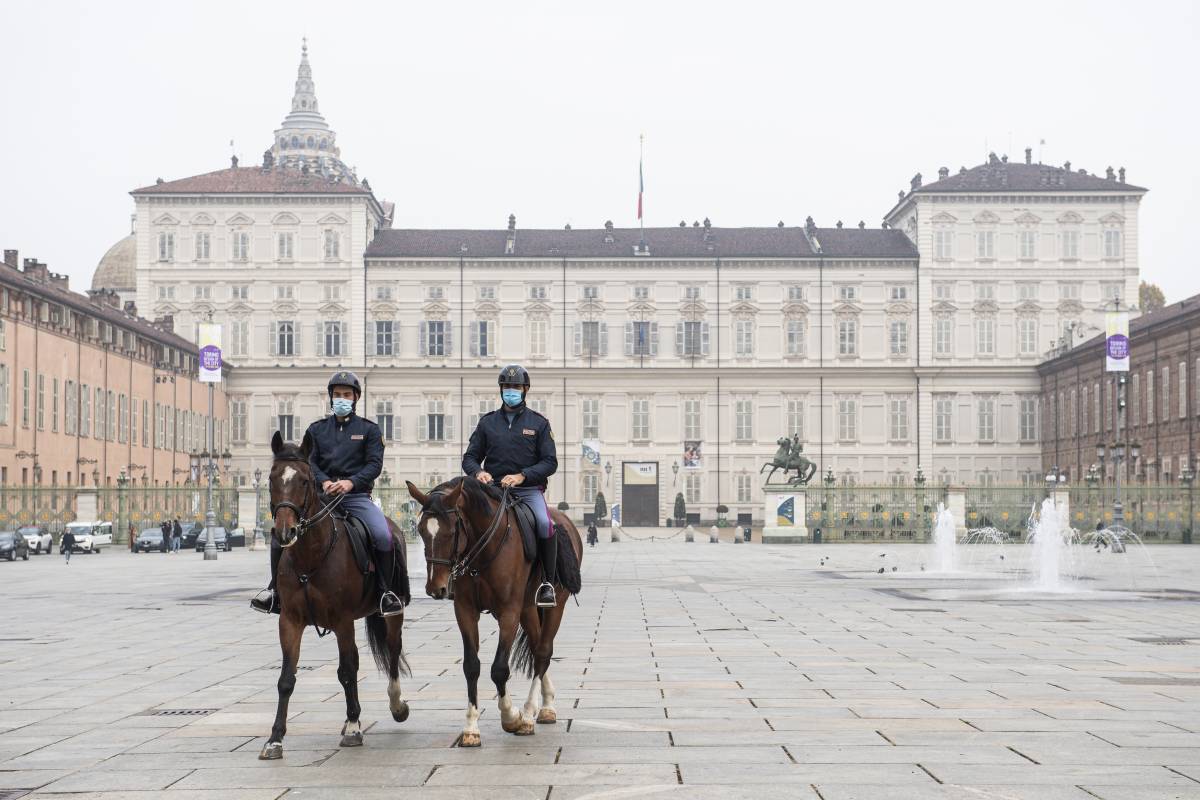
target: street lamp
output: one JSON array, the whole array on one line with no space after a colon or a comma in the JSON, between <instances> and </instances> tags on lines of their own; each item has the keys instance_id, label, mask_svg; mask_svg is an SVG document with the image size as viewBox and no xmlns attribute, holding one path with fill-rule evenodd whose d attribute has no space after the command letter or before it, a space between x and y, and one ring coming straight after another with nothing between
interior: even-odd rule
<instances>
[{"instance_id":1,"label":"street lamp","mask_svg":"<svg viewBox=\"0 0 1200 800\"><path fill-rule=\"evenodd\" d=\"M100 480L100 474L98 469L93 469L91 474L93 481L93 486L98 487Z\"/></svg>"},{"instance_id":2,"label":"street lamp","mask_svg":"<svg viewBox=\"0 0 1200 800\"><path fill-rule=\"evenodd\" d=\"M827 468L823 478L824 484L828 487L832 487L836 481L831 465L827 465Z\"/></svg>"},{"instance_id":3,"label":"street lamp","mask_svg":"<svg viewBox=\"0 0 1200 800\"><path fill-rule=\"evenodd\" d=\"M673 487L677 481L677 477L680 467L680 466L677 460L672 463L673 481Z\"/></svg>"},{"instance_id":4,"label":"street lamp","mask_svg":"<svg viewBox=\"0 0 1200 800\"><path fill-rule=\"evenodd\" d=\"M1194 499L1193 484L1196 477L1196 473L1192 467L1191 462L1190 456L1181 471L1179 477L1180 482L1185 486L1188 497L1188 523L1183 532L1183 544L1192 544L1192 538L1193 526L1195 518L1194 513Z\"/></svg>"},{"instance_id":5,"label":"street lamp","mask_svg":"<svg viewBox=\"0 0 1200 800\"><path fill-rule=\"evenodd\" d=\"M918 465L916 473L914 480L915 485L919 487L923 487L926 482L926 478L920 465Z\"/></svg>"},{"instance_id":6,"label":"street lamp","mask_svg":"<svg viewBox=\"0 0 1200 800\"><path fill-rule=\"evenodd\" d=\"M262 522L260 513L261 505L262 473L261 468L256 468L254 472L253 481L255 492L255 509L252 550L258 551L266 548L263 536Z\"/></svg>"},{"instance_id":7,"label":"street lamp","mask_svg":"<svg viewBox=\"0 0 1200 800\"><path fill-rule=\"evenodd\" d=\"M41 473L41 469L38 460L38 453L33 451L27 451L23 450L16 453L16 458L20 460L28 459L32 459L32 472L33 482L35 486L39 483Z\"/></svg>"},{"instance_id":8,"label":"street lamp","mask_svg":"<svg viewBox=\"0 0 1200 800\"><path fill-rule=\"evenodd\" d=\"M612 469L612 463L610 459L605 465L604 469L606 476L606 485L609 485Z\"/></svg>"},{"instance_id":9,"label":"street lamp","mask_svg":"<svg viewBox=\"0 0 1200 800\"><path fill-rule=\"evenodd\" d=\"M1096 489L1100 479L1098 467L1096 463L1092 463L1089 467L1085 475L1085 481L1090 491Z\"/></svg>"},{"instance_id":10,"label":"street lamp","mask_svg":"<svg viewBox=\"0 0 1200 800\"><path fill-rule=\"evenodd\" d=\"M198 454L194 454L194 466L203 469L206 475L205 547L203 556L204 560L217 560L218 556L213 533L216 523L213 499L214 480L217 476L218 468L216 461L217 454L206 449Z\"/></svg>"},{"instance_id":11,"label":"street lamp","mask_svg":"<svg viewBox=\"0 0 1200 800\"><path fill-rule=\"evenodd\" d=\"M390 484L390 477L386 468L384 468L381 473L379 481L380 481L381 486L387 488Z\"/></svg>"}]
</instances>

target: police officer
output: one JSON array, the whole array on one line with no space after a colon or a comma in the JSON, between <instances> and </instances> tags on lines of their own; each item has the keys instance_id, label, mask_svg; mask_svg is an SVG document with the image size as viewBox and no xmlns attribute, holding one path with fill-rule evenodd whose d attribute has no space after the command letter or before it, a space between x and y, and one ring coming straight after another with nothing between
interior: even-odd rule
<instances>
[{"instance_id":1,"label":"police officer","mask_svg":"<svg viewBox=\"0 0 1200 800\"><path fill-rule=\"evenodd\" d=\"M355 406L361 395L361 384L354 372L338 371L328 381L327 390L333 413L311 424L308 429L311 440L309 463L314 478L327 498L343 497L339 506L366 525L372 537L378 591L381 597L379 613L384 617L403 614L404 604L391 587L391 580L396 568L397 556L387 521L381 510L371 500L372 485L381 472L384 446L380 430L375 423L356 415ZM271 553L272 578L269 588L251 601L252 608L265 612L278 611L274 587L281 549L273 542ZM409 597L406 574L400 569L402 586L398 587L405 598Z\"/></svg>"},{"instance_id":2,"label":"police officer","mask_svg":"<svg viewBox=\"0 0 1200 800\"><path fill-rule=\"evenodd\" d=\"M513 364L503 368L498 379L502 402L501 408L481 416L461 462L464 473L486 483L496 481L533 509L537 527L538 554L544 578L536 593L536 604L540 607L552 607L557 604L553 585L556 575L557 540L544 495L548 479L557 469L555 446L549 420L526 405L530 381L529 374L522 366Z\"/></svg>"}]
</instances>

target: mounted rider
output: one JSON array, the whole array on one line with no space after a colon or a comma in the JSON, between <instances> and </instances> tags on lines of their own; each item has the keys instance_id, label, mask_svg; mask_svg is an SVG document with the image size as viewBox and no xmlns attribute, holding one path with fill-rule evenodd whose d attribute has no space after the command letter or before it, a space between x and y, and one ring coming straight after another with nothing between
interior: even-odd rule
<instances>
[{"instance_id":1,"label":"mounted rider","mask_svg":"<svg viewBox=\"0 0 1200 800\"><path fill-rule=\"evenodd\" d=\"M549 420L526 405L530 382L529 374L522 366L514 364L503 368L498 377L502 406L482 416L470 438L462 463L463 472L484 483L490 483L494 480L533 510L537 528L537 548L543 579L536 592L536 604L540 607L555 607L556 598L553 584L556 578L557 540L544 495L548 478L557 471L557 458Z\"/></svg>"},{"instance_id":2,"label":"mounted rider","mask_svg":"<svg viewBox=\"0 0 1200 800\"><path fill-rule=\"evenodd\" d=\"M403 614L404 604L391 585L393 575L399 573L399 590L405 599L410 597L404 561L396 551L386 517L370 498L374 483L382 471L384 447L381 431L375 423L356 414L356 405L362 394L361 382L354 373L342 370L334 373L326 386L332 413L310 425L307 432L311 436L310 469L324 497L330 500L341 497L339 507L368 527L373 543L372 553L380 601L379 612L384 617ZM275 588L281 549L273 540L271 550L271 580L269 586L250 602L253 609L267 613L279 611Z\"/></svg>"}]
</instances>

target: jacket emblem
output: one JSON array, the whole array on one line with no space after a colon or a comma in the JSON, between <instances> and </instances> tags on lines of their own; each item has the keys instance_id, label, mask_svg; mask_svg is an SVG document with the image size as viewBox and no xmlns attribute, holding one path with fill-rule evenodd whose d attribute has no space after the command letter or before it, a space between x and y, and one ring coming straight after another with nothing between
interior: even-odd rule
<instances>
[{"instance_id":1,"label":"jacket emblem","mask_svg":"<svg viewBox=\"0 0 1200 800\"><path fill-rule=\"evenodd\" d=\"M364 435L362 434L352 434L350 437L351 440L364 440Z\"/></svg>"},{"instance_id":2,"label":"jacket emblem","mask_svg":"<svg viewBox=\"0 0 1200 800\"><path fill-rule=\"evenodd\" d=\"M536 435L536 431L529 429L525 428L527 429L523 429L522 433L525 435L531 436Z\"/></svg>"}]
</instances>

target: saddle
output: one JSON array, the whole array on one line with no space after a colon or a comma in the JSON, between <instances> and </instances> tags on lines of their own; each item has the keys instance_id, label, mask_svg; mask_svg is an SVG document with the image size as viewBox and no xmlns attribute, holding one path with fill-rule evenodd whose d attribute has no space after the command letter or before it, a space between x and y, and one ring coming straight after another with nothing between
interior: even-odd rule
<instances>
[{"instance_id":1,"label":"saddle","mask_svg":"<svg viewBox=\"0 0 1200 800\"><path fill-rule=\"evenodd\" d=\"M358 570L365 576L374 571L374 564L371 555L372 546L370 532L362 521L350 515L348 511L339 508L331 512L336 524L341 523L351 547Z\"/></svg>"},{"instance_id":2,"label":"saddle","mask_svg":"<svg viewBox=\"0 0 1200 800\"><path fill-rule=\"evenodd\" d=\"M518 527L521 537L526 562L533 562L537 555L536 531L537 529L535 512L530 506L521 500L514 497L512 507L518 522Z\"/></svg>"}]
</instances>

